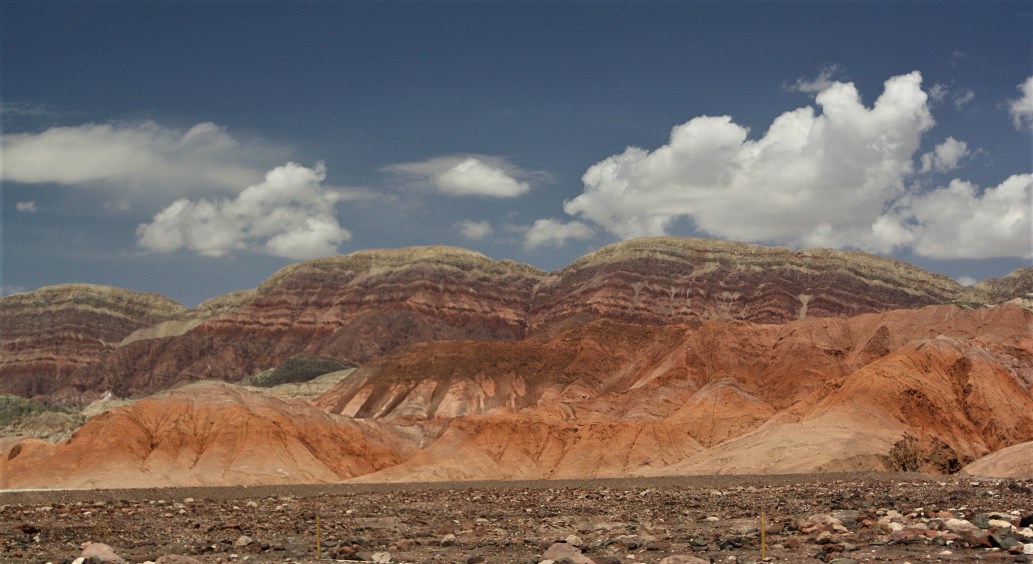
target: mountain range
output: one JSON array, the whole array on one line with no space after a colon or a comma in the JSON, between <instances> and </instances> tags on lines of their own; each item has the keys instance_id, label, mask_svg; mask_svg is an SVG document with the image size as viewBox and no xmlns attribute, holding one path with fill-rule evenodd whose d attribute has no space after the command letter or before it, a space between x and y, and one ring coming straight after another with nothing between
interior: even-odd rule
<instances>
[{"instance_id":1,"label":"mountain range","mask_svg":"<svg viewBox=\"0 0 1033 564\"><path fill-rule=\"evenodd\" d=\"M132 400L93 416L63 442L34 439L25 420L0 443L0 488L142 486L303 482L449 480L869 470L977 471L982 474L1033 475L1028 444L1033 437L1033 267L968 287L905 263L858 252L789 249L701 239L645 238L609 245L552 272L458 248L441 247L371 250L291 265L275 273L257 288L217 297L190 309L158 295L91 285L62 285L0 298L0 391L39 405L73 411L112 397ZM253 385L313 360L337 363L330 373L293 374L281 386Z\"/></svg>"}]
</instances>

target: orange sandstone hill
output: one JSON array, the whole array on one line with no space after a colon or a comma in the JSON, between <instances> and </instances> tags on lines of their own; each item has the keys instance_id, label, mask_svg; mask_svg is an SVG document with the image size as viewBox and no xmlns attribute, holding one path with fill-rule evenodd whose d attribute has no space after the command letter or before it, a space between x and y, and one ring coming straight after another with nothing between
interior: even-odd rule
<instances>
[{"instance_id":1,"label":"orange sandstone hill","mask_svg":"<svg viewBox=\"0 0 1033 564\"><path fill-rule=\"evenodd\" d=\"M526 435L529 423L573 436L602 425L615 437L660 433L671 446L639 460L637 473L658 474L908 469L953 472L980 455L1033 438L1033 312L1012 306L980 310L939 306L838 319L811 319L776 326L714 320L699 327L631 328L600 321L534 345L536 353L512 355L513 344L497 356L489 343L431 343L404 349L360 369L316 402L333 412L408 425L416 421L449 420L440 436L454 449L465 440L464 452L474 449L499 465L500 425L510 424L513 436ZM452 478L459 471L477 475L470 465L439 456L416 455L410 462L364 479ZM543 475L620 475L630 472L627 461L609 467L591 461L575 472L564 466L544 468ZM619 442L603 441L597 452L625 453L631 448ZM500 467L477 478L528 477ZM439 362L441 353L455 359L454 363Z\"/></svg>"},{"instance_id":2,"label":"orange sandstone hill","mask_svg":"<svg viewBox=\"0 0 1033 564\"><path fill-rule=\"evenodd\" d=\"M198 383L95 416L68 441L56 445L31 438L9 445L0 468L0 488L55 488L146 487L208 485L248 485L291 482L328 482L368 473L399 463L407 451L394 432L373 422L339 418L301 401L284 401L253 392L237 390L223 383Z\"/></svg>"},{"instance_id":3,"label":"orange sandstone hill","mask_svg":"<svg viewBox=\"0 0 1033 564\"><path fill-rule=\"evenodd\" d=\"M1033 268L969 287L900 262L854 252L802 251L699 239L649 238L610 245L552 273L462 249L434 247L359 252L285 267L254 290L223 296L189 309L154 295L98 287L64 286L0 299L0 390L54 402L85 403L109 392L119 397L139 397L176 388L93 417L63 444L11 437L0 440L0 488L432 480L899 469L956 472L977 458L1033 439ZM313 401L280 399L270 392L233 385L298 357L321 357L360 367ZM992 473L978 462L967 469Z\"/></svg>"}]
</instances>

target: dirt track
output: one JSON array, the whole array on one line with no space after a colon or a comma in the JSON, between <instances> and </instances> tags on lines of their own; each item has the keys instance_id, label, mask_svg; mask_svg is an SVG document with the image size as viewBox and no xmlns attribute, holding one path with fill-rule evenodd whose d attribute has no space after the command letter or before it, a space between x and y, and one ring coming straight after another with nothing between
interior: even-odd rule
<instances>
[{"instance_id":1,"label":"dirt track","mask_svg":"<svg viewBox=\"0 0 1033 564\"><path fill-rule=\"evenodd\" d=\"M765 511L767 556L781 562L824 562L839 557L861 561L1022 561L1027 557L1004 550L972 546L972 539L937 540L927 535L909 534L911 523L926 522L942 509L967 519L986 513L1012 514L1016 523L1033 512L1033 482L976 480L911 474L716 476L682 478L384 485L303 485L223 488L8 492L0 493L0 561L72 561L85 541L106 542L128 561L154 560L165 554L186 554L203 562L238 561L316 561L316 518L320 523L320 551L324 558L356 559L386 552L399 562L537 562L553 543L575 535L584 554L597 562L655 562L674 554L694 555L708 560L748 562L761 559L760 512ZM808 516L857 511L856 525L832 531L827 527L809 527ZM870 522L899 511L907 528L893 532Z\"/></svg>"}]
</instances>

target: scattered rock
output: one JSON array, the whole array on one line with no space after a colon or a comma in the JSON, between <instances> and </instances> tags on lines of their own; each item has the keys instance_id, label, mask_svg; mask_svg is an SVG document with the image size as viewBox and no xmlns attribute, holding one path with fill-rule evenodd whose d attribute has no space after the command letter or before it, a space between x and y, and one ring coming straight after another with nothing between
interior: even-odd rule
<instances>
[{"instance_id":1,"label":"scattered rock","mask_svg":"<svg viewBox=\"0 0 1033 564\"><path fill-rule=\"evenodd\" d=\"M972 561L984 554L997 556L984 559L1017 562L1033 558L1033 530L1017 526L1028 513L1011 509L1033 507L1033 498L993 480L971 489L951 481L894 483L885 479L849 479L842 482L804 481L799 484L782 484L774 477L753 492L731 485L726 496L708 496L708 488L677 486L651 489L647 496L633 486L616 489L587 484L504 485L505 494L483 495L481 491L457 494L455 490L386 488L360 496L335 492L291 498L275 496L259 499L252 489L243 500L201 499L190 504L187 516L176 513L184 503L129 500L74 504L46 494L38 507L0 496L0 540L0 562L71 562L83 530L73 519L89 523L106 536L128 545L117 550L125 561L142 562L149 555L168 554L160 564L256 560L261 562L308 561L313 555L313 525L317 511L323 518L323 556L335 560L379 562L425 562L435 560L461 563L550 561L554 564L634 564L638 563L701 564L691 558L713 559L715 564L758 562L760 537L759 520L741 507L767 507L767 553L782 562L806 558L828 562L873 561L918 563L924 554L947 561ZM245 503L254 497L265 508L280 503L291 507L288 513L269 513L256 521ZM140 524L153 531L158 543L125 540ZM982 494L989 486L1002 493L990 503ZM22 530L40 529L41 543ZM971 519L989 526L981 530ZM720 521L704 522L707 515ZM46 513L45 520L32 519Z\"/></svg>"},{"instance_id":2,"label":"scattered rock","mask_svg":"<svg viewBox=\"0 0 1033 564\"><path fill-rule=\"evenodd\" d=\"M593 560L583 555L580 549L570 544L564 542L562 543L555 543L548 548L542 555L543 560L561 561L567 560L572 564L595 564Z\"/></svg>"},{"instance_id":3,"label":"scattered rock","mask_svg":"<svg viewBox=\"0 0 1033 564\"><path fill-rule=\"evenodd\" d=\"M952 518L947 520L943 523L947 530L957 533L972 531L979 531L980 529L973 523L963 519Z\"/></svg>"},{"instance_id":4,"label":"scattered rock","mask_svg":"<svg viewBox=\"0 0 1033 564\"><path fill-rule=\"evenodd\" d=\"M86 560L93 559L98 562L109 564L127 564L125 560L118 555L111 546L104 543L88 542L84 546L80 556Z\"/></svg>"}]
</instances>

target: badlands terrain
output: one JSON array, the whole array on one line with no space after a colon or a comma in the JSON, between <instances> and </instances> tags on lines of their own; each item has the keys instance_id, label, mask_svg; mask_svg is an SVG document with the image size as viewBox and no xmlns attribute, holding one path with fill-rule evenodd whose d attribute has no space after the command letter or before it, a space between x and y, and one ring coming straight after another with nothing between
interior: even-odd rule
<instances>
[{"instance_id":1,"label":"badlands terrain","mask_svg":"<svg viewBox=\"0 0 1033 564\"><path fill-rule=\"evenodd\" d=\"M910 472L1019 480L1033 478L1033 267L968 287L908 264L855 252L784 249L700 239L650 238L610 245L551 273L457 248L435 247L364 251L287 266L254 289L221 296L189 309L158 295L90 285L63 285L0 298L0 489L65 488L138 488L296 484L624 478L659 479L666 476L851 472Z\"/></svg>"}]
</instances>

